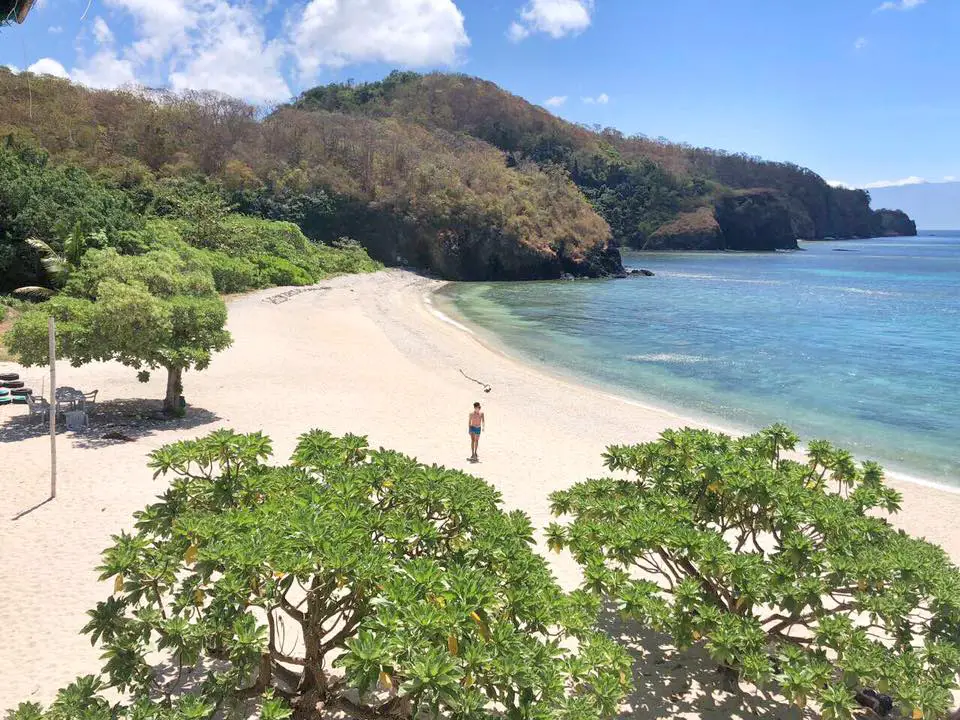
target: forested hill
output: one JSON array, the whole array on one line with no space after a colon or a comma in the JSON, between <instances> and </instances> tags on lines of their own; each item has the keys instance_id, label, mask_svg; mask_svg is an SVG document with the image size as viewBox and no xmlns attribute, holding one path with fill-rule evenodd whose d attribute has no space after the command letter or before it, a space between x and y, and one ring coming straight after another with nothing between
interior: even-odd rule
<instances>
[{"instance_id":1,"label":"forested hill","mask_svg":"<svg viewBox=\"0 0 960 720\"><path fill-rule=\"evenodd\" d=\"M461 75L394 72L381 82L357 85L337 84L314 88L303 93L293 106L299 109L362 115L375 118L393 118L480 138L507 153L513 167L532 162L541 167L561 166L611 227L616 242L640 248L716 248L765 249L794 247L796 239L848 238L916 233L908 217L892 211L872 212L867 191L830 187L817 173L790 163L764 161L755 157L687 146L639 136L627 137L613 129L591 130L562 120L487 81Z\"/></svg>"},{"instance_id":2,"label":"forested hill","mask_svg":"<svg viewBox=\"0 0 960 720\"><path fill-rule=\"evenodd\" d=\"M172 94L160 91L94 91L51 76L18 75L0 67L0 291L43 279L38 256L23 241L34 235L61 249L64 229L98 234L97 244L130 247L128 233L141 231L140 217L179 217L202 209L206 217L221 201L242 214L293 222L315 243L336 243L344 235L359 242L379 261L427 269L449 279L520 279L560 277L562 273L594 277L622 272L618 251L610 245L611 230L560 168L543 168L531 163L509 166L500 150L481 140L404 120L284 108L262 119L254 107L221 95L205 93Z\"/></svg>"}]
</instances>

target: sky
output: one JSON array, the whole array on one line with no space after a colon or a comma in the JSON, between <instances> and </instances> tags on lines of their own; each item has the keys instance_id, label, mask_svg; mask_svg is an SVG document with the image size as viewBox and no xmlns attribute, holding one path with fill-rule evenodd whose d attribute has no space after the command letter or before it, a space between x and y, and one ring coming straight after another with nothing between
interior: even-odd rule
<instances>
[{"instance_id":1,"label":"sky","mask_svg":"<svg viewBox=\"0 0 960 720\"><path fill-rule=\"evenodd\" d=\"M833 183L866 188L960 179L960 0L506 0L38 0L25 25L0 29L0 65L63 76L92 87L146 86L216 90L268 106L282 102L312 86L338 81L378 79L393 69L448 70L483 77L569 120L800 164L811 168Z\"/></svg>"}]
</instances>

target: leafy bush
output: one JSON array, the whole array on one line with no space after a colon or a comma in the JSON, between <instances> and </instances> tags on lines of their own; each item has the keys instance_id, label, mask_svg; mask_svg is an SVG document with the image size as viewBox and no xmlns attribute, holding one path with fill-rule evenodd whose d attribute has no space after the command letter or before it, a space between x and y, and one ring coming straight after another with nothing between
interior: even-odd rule
<instances>
[{"instance_id":1,"label":"leafy bush","mask_svg":"<svg viewBox=\"0 0 960 720\"><path fill-rule=\"evenodd\" d=\"M231 257L222 253L207 251L198 251L197 255L209 268L218 292L227 294L243 292L252 289L262 287L261 278L257 266L248 259Z\"/></svg>"},{"instance_id":2,"label":"leafy bush","mask_svg":"<svg viewBox=\"0 0 960 720\"><path fill-rule=\"evenodd\" d=\"M50 711L23 704L13 718L205 718L246 701L261 702L261 717L316 717L322 705L358 715L375 711L389 717L580 719L613 717L628 686L629 661L621 647L590 629L599 603L586 592L562 593L543 559L534 553L530 520L521 512L504 513L495 488L461 472L426 466L393 451L368 451L364 438L313 431L301 437L289 467L267 467L272 445L265 436L218 431L200 440L176 443L152 453L149 462L156 475L172 476L162 500L137 514L134 534L122 533L104 554L103 579L114 578L114 594L91 611L85 631L105 649L102 676L85 678L61 692ZM127 698L112 710L100 694L108 686Z\"/></svg>"},{"instance_id":3,"label":"leafy bush","mask_svg":"<svg viewBox=\"0 0 960 720\"><path fill-rule=\"evenodd\" d=\"M262 255L255 258L260 276L267 286L308 285L314 282L314 277L306 270L283 258L266 255Z\"/></svg>"},{"instance_id":4,"label":"leafy bush","mask_svg":"<svg viewBox=\"0 0 960 720\"><path fill-rule=\"evenodd\" d=\"M266 220L231 214L224 221L218 249L195 247L185 239L191 237L189 223L171 219L151 219L140 233L142 246L174 250L183 260L209 269L219 293L235 293L277 285L309 285L335 274L373 272L383 266L372 260L363 248L358 245L340 248L316 245L305 237L293 223Z\"/></svg>"},{"instance_id":5,"label":"leafy bush","mask_svg":"<svg viewBox=\"0 0 960 720\"><path fill-rule=\"evenodd\" d=\"M633 479L595 479L551 495L554 514L573 516L566 524L553 523L548 530L549 542L556 550L567 546L584 569L586 589L614 598L626 615L672 635L681 648L701 641L722 668L760 686L776 680L782 692L799 707L816 700L826 718L851 718L857 692L867 688L888 694L916 719L944 717L960 666L960 573L941 548L896 531L879 513L897 511L901 496L884 485L881 467L869 462L858 467L848 453L820 440L810 443L805 464L784 458L782 452L794 449L799 439L781 425L760 433L735 440L720 434L699 430L666 431L656 443L610 447L604 459L609 470L627 471Z\"/></svg>"}]
</instances>

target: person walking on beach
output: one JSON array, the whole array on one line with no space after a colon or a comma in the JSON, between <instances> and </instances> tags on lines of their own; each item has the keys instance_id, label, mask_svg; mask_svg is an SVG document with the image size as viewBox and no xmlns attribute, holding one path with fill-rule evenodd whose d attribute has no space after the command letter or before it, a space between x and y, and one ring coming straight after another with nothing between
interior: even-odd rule
<instances>
[{"instance_id":1,"label":"person walking on beach","mask_svg":"<svg viewBox=\"0 0 960 720\"><path fill-rule=\"evenodd\" d=\"M474 462L478 461L477 451L479 439L482 431L485 427L485 417L479 402L473 403L473 410L470 414L468 420L468 430L471 442L471 455L470 460Z\"/></svg>"}]
</instances>

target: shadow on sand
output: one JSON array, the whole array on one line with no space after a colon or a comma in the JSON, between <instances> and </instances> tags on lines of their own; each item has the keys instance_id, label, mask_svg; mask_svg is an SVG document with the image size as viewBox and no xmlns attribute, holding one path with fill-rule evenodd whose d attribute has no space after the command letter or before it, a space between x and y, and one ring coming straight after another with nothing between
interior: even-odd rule
<instances>
[{"instance_id":1,"label":"shadow on sand","mask_svg":"<svg viewBox=\"0 0 960 720\"><path fill-rule=\"evenodd\" d=\"M801 711L793 705L769 692L756 692L729 687L704 649L695 647L685 651L676 650L669 637L630 621L623 621L614 609L604 609L597 626L623 645L633 655L635 691L625 700L630 709L620 715L623 720L640 718L656 720L691 717L734 719L797 720L816 717L808 711Z\"/></svg>"},{"instance_id":2,"label":"shadow on sand","mask_svg":"<svg viewBox=\"0 0 960 720\"><path fill-rule=\"evenodd\" d=\"M195 428L215 422L220 419L215 413L202 408L188 407L183 417L168 417L162 412L162 401L149 399L106 401L98 404L90 417L90 427L82 432L67 431L61 421L57 428L58 436L64 436L70 439L74 448L93 449L137 440L170 431ZM47 435L50 428L46 421L25 413L11 417L0 423L0 443L11 443Z\"/></svg>"}]
</instances>

